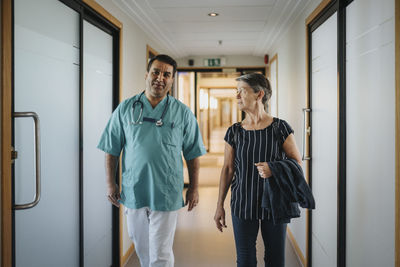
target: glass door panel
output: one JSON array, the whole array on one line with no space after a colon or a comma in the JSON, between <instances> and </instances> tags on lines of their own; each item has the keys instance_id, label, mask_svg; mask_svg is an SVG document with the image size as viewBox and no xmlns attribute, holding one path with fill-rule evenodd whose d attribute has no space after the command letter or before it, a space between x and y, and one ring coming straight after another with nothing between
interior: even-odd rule
<instances>
[{"instance_id":1,"label":"glass door panel","mask_svg":"<svg viewBox=\"0 0 400 267\"><path fill-rule=\"evenodd\" d=\"M85 266L107 267L112 265L112 205L107 201L106 194L104 163L104 153L96 148L102 132L112 112L113 89L113 40L112 36L89 23L84 20L83 31L83 47L84 51L83 62L84 71L83 92L83 180L84 204L84 260Z\"/></svg>"},{"instance_id":2,"label":"glass door panel","mask_svg":"<svg viewBox=\"0 0 400 267\"><path fill-rule=\"evenodd\" d=\"M394 1L353 1L346 9L346 119L347 123L346 130L346 231L346 266L396 266L395 255L400 253L395 247L395 180L395 167L396 162L394 141L396 132L395 127L395 73L393 69L395 65L395 33Z\"/></svg>"},{"instance_id":3,"label":"glass door panel","mask_svg":"<svg viewBox=\"0 0 400 267\"><path fill-rule=\"evenodd\" d=\"M312 218L312 262L313 266L336 266L337 258L337 178L338 137L337 135L338 127L338 119L337 117L338 109L337 60L337 14L335 13L312 33L312 97L312 101L311 105L312 109L312 180L313 192L318 208L313 211Z\"/></svg>"},{"instance_id":4,"label":"glass door panel","mask_svg":"<svg viewBox=\"0 0 400 267\"><path fill-rule=\"evenodd\" d=\"M14 0L15 16L14 32L15 36L15 69L14 112L36 112L40 121L40 147L34 147L33 124L30 118L14 118L14 145L19 155L14 164L14 193L15 205L31 201L35 194L35 148L41 148L41 197L39 203L31 209L15 210L14 228L15 232L15 266L67 266L79 266L79 48L79 14L58 1L44 0Z\"/></svg>"}]
</instances>

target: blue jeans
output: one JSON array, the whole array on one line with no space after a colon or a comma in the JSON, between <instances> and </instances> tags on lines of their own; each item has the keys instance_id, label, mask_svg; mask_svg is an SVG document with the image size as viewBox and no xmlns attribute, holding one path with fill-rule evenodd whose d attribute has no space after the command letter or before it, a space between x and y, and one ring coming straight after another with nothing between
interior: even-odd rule
<instances>
[{"instance_id":1,"label":"blue jeans","mask_svg":"<svg viewBox=\"0 0 400 267\"><path fill-rule=\"evenodd\" d=\"M236 247L237 259L237 267L253 267L257 266L256 251L256 242L260 224L261 224L261 231L265 249L264 256L265 266L272 267L284 267L285 263L285 250L286 230L287 224L282 224L274 225L272 221L267 219L261 220L244 220L239 218L232 214L232 220Z\"/></svg>"}]
</instances>

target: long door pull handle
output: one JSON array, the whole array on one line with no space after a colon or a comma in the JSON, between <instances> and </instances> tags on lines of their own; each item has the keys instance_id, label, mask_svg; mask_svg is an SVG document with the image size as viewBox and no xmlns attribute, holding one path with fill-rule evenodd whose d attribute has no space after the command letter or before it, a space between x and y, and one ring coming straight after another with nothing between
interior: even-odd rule
<instances>
[{"instance_id":1,"label":"long door pull handle","mask_svg":"<svg viewBox=\"0 0 400 267\"><path fill-rule=\"evenodd\" d=\"M303 108L303 123L304 121L303 128L303 132L302 149L302 160L310 160L311 158L310 156L306 156L305 150L307 134L309 136L311 133L311 126L307 127L306 120L306 114L307 112L311 112L311 109L309 108Z\"/></svg>"},{"instance_id":2,"label":"long door pull handle","mask_svg":"<svg viewBox=\"0 0 400 267\"><path fill-rule=\"evenodd\" d=\"M15 210L27 209L32 208L38 204L40 200L41 194L41 163L40 140L40 123L39 116L34 112L14 112L13 117L17 118L26 117L30 117L33 119L35 127L34 137L35 145L35 166L36 170L35 174L36 182L36 190L34 199L32 202L24 204L15 204L14 207Z\"/></svg>"}]
</instances>

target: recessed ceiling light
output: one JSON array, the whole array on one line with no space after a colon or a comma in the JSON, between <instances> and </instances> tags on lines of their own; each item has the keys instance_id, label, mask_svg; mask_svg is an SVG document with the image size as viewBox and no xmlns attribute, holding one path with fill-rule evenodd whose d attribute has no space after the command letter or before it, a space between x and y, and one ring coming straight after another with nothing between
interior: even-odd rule
<instances>
[{"instance_id":1,"label":"recessed ceiling light","mask_svg":"<svg viewBox=\"0 0 400 267\"><path fill-rule=\"evenodd\" d=\"M208 16L215 17L219 15L218 13L212 12L213 13L209 13Z\"/></svg>"}]
</instances>

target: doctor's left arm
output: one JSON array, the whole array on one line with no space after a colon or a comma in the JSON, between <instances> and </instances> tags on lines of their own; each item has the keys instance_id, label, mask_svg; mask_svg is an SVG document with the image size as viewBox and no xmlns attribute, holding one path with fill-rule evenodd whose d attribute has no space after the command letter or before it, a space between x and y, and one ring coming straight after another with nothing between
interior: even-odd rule
<instances>
[{"instance_id":1,"label":"doctor's left arm","mask_svg":"<svg viewBox=\"0 0 400 267\"><path fill-rule=\"evenodd\" d=\"M108 199L111 203L117 207L119 207L119 203L118 200L121 200L120 195L119 188L116 182L116 177L118 162L119 157L111 155L112 154L105 153L105 163L106 175L107 195Z\"/></svg>"},{"instance_id":2,"label":"doctor's left arm","mask_svg":"<svg viewBox=\"0 0 400 267\"><path fill-rule=\"evenodd\" d=\"M188 189L186 193L186 198L185 205L188 205L188 211L190 211L198 204L199 200L198 186L199 182L199 165L200 167L199 159L197 156L196 158L189 160L186 161L188 169L189 179L189 184Z\"/></svg>"}]
</instances>

